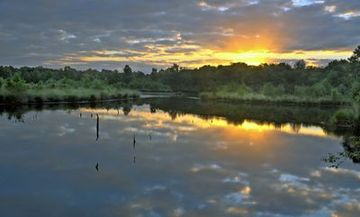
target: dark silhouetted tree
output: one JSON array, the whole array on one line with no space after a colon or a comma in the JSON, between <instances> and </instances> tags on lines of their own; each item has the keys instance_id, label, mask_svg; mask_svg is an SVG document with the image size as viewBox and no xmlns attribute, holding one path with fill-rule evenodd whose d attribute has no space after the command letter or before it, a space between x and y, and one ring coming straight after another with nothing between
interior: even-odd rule
<instances>
[{"instance_id":1,"label":"dark silhouetted tree","mask_svg":"<svg viewBox=\"0 0 360 217\"><path fill-rule=\"evenodd\" d=\"M300 70L304 70L306 67L306 62L304 60L300 60L298 61L294 64L294 68Z\"/></svg>"},{"instance_id":2,"label":"dark silhouetted tree","mask_svg":"<svg viewBox=\"0 0 360 217\"><path fill-rule=\"evenodd\" d=\"M351 63L355 63L360 62L360 45L353 51L353 55L349 58L349 60Z\"/></svg>"}]
</instances>

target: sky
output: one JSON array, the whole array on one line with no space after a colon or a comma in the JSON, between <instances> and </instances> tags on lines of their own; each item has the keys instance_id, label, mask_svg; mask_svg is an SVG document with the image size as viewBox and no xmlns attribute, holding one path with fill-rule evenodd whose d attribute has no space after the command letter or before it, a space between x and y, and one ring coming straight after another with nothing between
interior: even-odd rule
<instances>
[{"instance_id":1,"label":"sky","mask_svg":"<svg viewBox=\"0 0 360 217\"><path fill-rule=\"evenodd\" d=\"M292 62L298 59L305 59L309 65L322 65L334 59L344 59L349 57L356 46L360 44L360 0L30 0L0 0L0 65L60 67L69 66L81 69L93 68L100 69L119 69L128 64L136 70L150 71L152 67L165 68L175 63L183 67L192 68L208 65L225 65L237 62L244 62L251 65L275 62Z\"/></svg>"}]
</instances>

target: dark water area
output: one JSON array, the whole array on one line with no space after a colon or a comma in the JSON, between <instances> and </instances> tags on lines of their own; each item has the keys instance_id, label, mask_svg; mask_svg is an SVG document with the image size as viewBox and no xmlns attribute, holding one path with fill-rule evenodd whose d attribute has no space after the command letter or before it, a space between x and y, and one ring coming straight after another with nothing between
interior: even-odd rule
<instances>
[{"instance_id":1,"label":"dark water area","mask_svg":"<svg viewBox=\"0 0 360 217\"><path fill-rule=\"evenodd\" d=\"M306 107L236 104L216 102L204 102L195 99L173 98L148 98L142 100L92 105L58 105L11 107L0 107L0 216L8 217L71 216L141 216L145 217L216 216L360 216L360 167L350 159L344 159L339 169L331 168L322 159L329 153L338 153L344 150L343 141L348 132L336 129L328 124L332 114L339 108L323 107Z\"/></svg>"}]
</instances>

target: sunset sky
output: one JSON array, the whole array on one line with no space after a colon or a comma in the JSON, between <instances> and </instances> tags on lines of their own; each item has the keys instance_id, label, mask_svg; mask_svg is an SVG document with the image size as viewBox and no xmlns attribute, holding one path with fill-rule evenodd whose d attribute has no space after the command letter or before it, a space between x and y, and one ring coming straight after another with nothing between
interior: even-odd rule
<instances>
[{"instance_id":1,"label":"sunset sky","mask_svg":"<svg viewBox=\"0 0 360 217\"><path fill-rule=\"evenodd\" d=\"M174 63L187 67L196 67L209 64L214 65L242 62L255 65L266 62L291 62L297 59L305 59L311 64L326 64L329 60L349 57L352 51L360 42L360 0L354 0L30 0L0 0L0 65L61 67L68 65L81 69L92 68L120 69L127 63L138 70L150 71L151 67L164 68Z\"/></svg>"}]
</instances>

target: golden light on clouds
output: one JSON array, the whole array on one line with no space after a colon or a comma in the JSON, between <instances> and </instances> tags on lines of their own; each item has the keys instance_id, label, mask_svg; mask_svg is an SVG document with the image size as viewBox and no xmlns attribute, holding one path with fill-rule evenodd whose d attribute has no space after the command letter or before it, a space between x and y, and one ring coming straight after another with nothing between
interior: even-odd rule
<instances>
[{"instance_id":1,"label":"golden light on clouds","mask_svg":"<svg viewBox=\"0 0 360 217\"><path fill-rule=\"evenodd\" d=\"M233 38L229 40L226 44L226 48L221 51L239 52L248 52L262 50L268 50L272 49L271 40L267 38L266 39L262 39L260 35L256 35L255 37L254 35L254 39L240 40L237 38Z\"/></svg>"},{"instance_id":2,"label":"golden light on clouds","mask_svg":"<svg viewBox=\"0 0 360 217\"><path fill-rule=\"evenodd\" d=\"M193 68L200 67L204 65L223 65L238 62L243 62L252 65L259 65L263 63L280 62L288 60L303 59L308 61L312 65L316 65L315 60L344 59L348 58L353 53L350 51L325 50L313 51L302 51L280 52L273 52L269 50L253 50L241 52L218 51L207 49L199 48L193 51L185 52L167 52L165 47L157 47L157 53L138 53L138 55L134 52L132 56L110 55L106 55L115 51L94 51L93 55L85 56L80 56L72 58L72 60L76 59L82 62L139 62L163 66L169 66L174 63L178 63L182 66ZM105 55L98 55L95 53L104 53ZM187 47L180 47L180 49L185 48Z\"/></svg>"},{"instance_id":3,"label":"golden light on clouds","mask_svg":"<svg viewBox=\"0 0 360 217\"><path fill-rule=\"evenodd\" d=\"M327 61L333 59L345 59L352 55L352 51L348 50L333 50L329 49L311 50L286 50L286 41L290 39L285 33L279 32L275 27L272 31L262 23L255 22L251 26L246 27L246 34L242 34L238 27L227 24L223 27L218 27L217 31L208 33L214 37L212 42L211 40L203 43L199 43L184 36L179 32L173 32L171 37L157 38L143 38L139 39L123 38L124 42L130 45L135 45L141 47L141 49L110 49L82 51L65 55L62 59L51 63L65 64L78 63L80 64L106 62L116 63L116 62L129 64L136 63L159 66L165 68L171 66L174 62L185 68L196 68L205 65L227 65L232 63L241 62L251 65L259 65L265 63L271 63L288 62L296 60L303 59L307 61L308 65L317 65L322 60ZM332 7L323 9L330 12L336 9ZM169 43L159 43L166 40Z\"/></svg>"},{"instance_id":4,"label":"golden light on clouds","mask_svg":"<svg viewBox=\"0 0 360 217\"><path fill-rule=\"evenodd\" d=\"M9 7L0 7L2 17L0 25L0 42L2 42L1 65L41 65L53 68L68 66L75 66L82 69L92 68L99 69L121 69L127 64L133 68L148 73L153 68L166 68L175 63L187 68L194 68L206 65L226 65L237 62L242 62L252 65L258 65L262 63L283 62L291 63L300 58L310 61L312 65L320 64L324 65L334 59L347 59L358 44L360 8L357 0L340 1L342 0L305 0L264 1L254 0L197 0L187 2L177 1L142 1L140 5L137 1L91 1L91 5L82 0L77 4L62 4L55 8L53 4L31 4L29 0L19 5L18 1L7 0ZM111 19L107 16L90 16L84 20L84 14L93 14L95 10L99 14L111 14ZM48 19L41 19L50 11L58 15ZM34 14L23 13L22 8L33 8ZM316 58L325 52L331 52L333 54ZM294 54L300 50L304 50L305 55ZM78 13L79 9L85 13Z\"/></svg>"}]
</instances>

